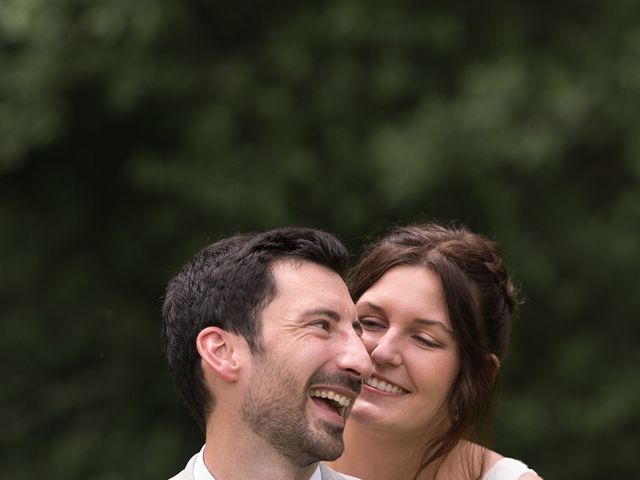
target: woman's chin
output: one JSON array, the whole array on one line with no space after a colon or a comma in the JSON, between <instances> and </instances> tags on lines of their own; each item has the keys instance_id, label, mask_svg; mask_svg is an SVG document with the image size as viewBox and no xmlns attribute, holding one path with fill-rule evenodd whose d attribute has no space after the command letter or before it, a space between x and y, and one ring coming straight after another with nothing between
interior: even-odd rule
<instances>
[{"instance_id":1,"label":"woman's chin","mask_svg":"<svg viewBox=\"0 0 640 480\"><path fill-rule=\"evenodd\" d=\"M359 398L355 403L350 414L349 421L353 421L364 427L373 428L378 428L388 426L390 420L388 411L375 403L362 398Z\"/></svg>"}]
</instances>

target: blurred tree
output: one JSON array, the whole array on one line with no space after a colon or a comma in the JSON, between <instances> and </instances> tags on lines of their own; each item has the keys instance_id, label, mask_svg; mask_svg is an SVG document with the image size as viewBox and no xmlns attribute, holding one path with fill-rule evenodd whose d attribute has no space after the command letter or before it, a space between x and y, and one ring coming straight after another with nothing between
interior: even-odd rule
<instances>
[{"instance_id":1,"label":"blurred tree","mask_svg":"<svg viewBox=\"0 0 640 480\"><path fill-rule=\"evenodd\" d=\"M394 222L457 219L498 240L528 298L515 331L498 410L496 445L500 451L526 459L545 477L592 479L636 474L640 387L636 372L639 305L637 267L640 263L640 71L640 7L629 0L536 2L400 2L376 5L358 1L221 4L203 1L3 0L0 7L0 340L3 387L0 397L0 469L7 478L165 478L178 470L201 441L195 426L179 403L165 370L159 333L159 298L168 279L204 244L237 231L291 224L321 227L337 233L353 250Z\"/></svg>"}]
</instances>

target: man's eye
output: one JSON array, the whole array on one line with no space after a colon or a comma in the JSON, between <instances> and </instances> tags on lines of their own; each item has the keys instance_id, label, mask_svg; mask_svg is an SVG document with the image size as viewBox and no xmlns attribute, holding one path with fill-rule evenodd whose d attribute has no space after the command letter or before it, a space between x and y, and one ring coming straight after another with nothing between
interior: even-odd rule
<instances>
[{"instance_id":1,"label":"man's eye","mask_svg":"<svg viewBox=\"0 0 640 480\"><path fill-rule=\"evenodd\" d=\"M311 326L323 329L323 330L328 331L330 326L330 322L326 320L318 320L311 322L310 325Z\"/></svg>"}]
</instances>

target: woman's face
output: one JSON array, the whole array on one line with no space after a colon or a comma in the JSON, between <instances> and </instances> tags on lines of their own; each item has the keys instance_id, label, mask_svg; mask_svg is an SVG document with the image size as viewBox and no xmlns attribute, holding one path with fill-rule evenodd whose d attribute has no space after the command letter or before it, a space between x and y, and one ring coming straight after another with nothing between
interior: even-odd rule
<instances>
[{"instance_id":1,"label":"woman's face","mask_svg":"<svg viewBox=\"0 0 640 480\"><path fill-rule=\"evenodd\" d=\"M446 398L459 370L458 347L453 335L439 277L426 268L413 266L397 266L389 270L371 287L363 294L356 304L358 315L364 331L362 338L373 362L374 372L362 389L352 411L351 418L367 428L380 429L388 433L394 430L403 435L426 434L425 430L446 417Z\"/></svg>"}]
</instances>

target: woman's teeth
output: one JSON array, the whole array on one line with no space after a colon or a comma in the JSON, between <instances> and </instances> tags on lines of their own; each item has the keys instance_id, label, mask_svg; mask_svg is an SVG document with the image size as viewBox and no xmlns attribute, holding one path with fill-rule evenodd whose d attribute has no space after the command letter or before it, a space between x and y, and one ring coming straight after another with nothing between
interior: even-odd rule
<instances>
[{"instance_id":1,"label":"woman's teeth","mask_svg":"<svg viewBox=\"0 0 640 480\"><path fill-rule=\"evenodd\" d=\"M384 381L371 377L366 380L366 384L376 389L389 393L407 393L407 391L402 388L395 385L390 384Z\"/></svg>"}]
</instances>

